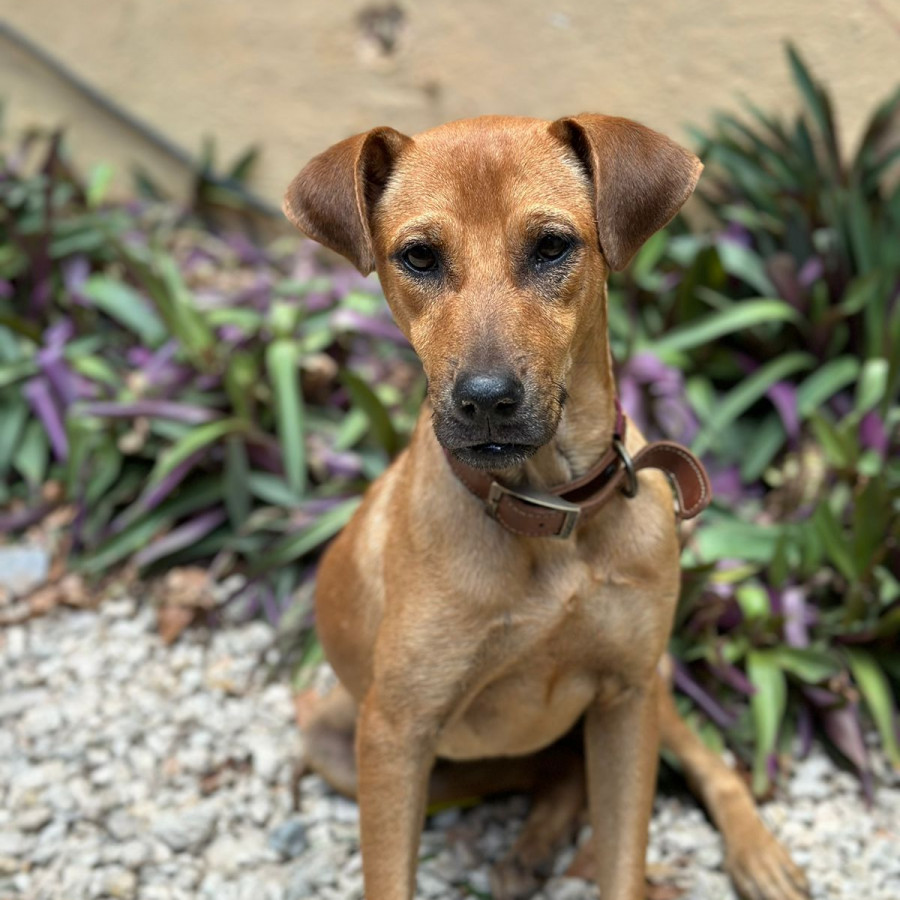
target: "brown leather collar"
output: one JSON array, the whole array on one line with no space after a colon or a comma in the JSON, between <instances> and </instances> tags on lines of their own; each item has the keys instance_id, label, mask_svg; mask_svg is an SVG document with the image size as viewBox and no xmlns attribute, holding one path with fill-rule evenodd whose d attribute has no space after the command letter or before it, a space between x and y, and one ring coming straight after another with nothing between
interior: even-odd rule
<instances>
[{"instance_id":1,"label":"brown leather collar","mask_svg":"<svg viewBox=\"0 0 900 900\"><path fill-rule=\"evenodd\" d=\"M509 488L497 481L487 472L462 463L445 450L445 455L452 470L469 491L484 502L487 512L509 531L529 537L568 537L580 519L596 512L620 489L629 498L637 493L639 482L636 474L644 468L658 468L668 475L677 498L676 515L681 519L690 519L706 508L711 499L711 487L703 465L686 447L671 441L659 441L647 444L632 458L625 448L626 421L620 406L616 400L617 417L612 446L593 468L578 479L543 492L525 488Z\"/></svg>"}]
</instances>

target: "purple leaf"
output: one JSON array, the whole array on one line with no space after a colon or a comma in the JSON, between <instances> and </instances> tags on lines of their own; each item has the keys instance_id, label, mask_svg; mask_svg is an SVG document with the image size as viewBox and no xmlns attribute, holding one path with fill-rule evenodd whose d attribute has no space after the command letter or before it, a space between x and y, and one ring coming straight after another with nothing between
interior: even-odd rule
<instances>
[{"instance_id":1,"label":"purple leaf","mask_svg":"<svg viewBox=\"0 0 900 900\"><path fill-rule=\"evenodd\" d=\"M802 266L798 274L798 280L806 289L824 276L824 264L821 258L817 257L811 257Z\"/></svg>"},{"instance_id":2,"label":"purple leaf","mask_svg":"<svg viewBox=\"0 0 900 900\"><path fill-rule=\"evenodd\" d=\"M803 693L816 709L821 710L829 710L839 706L845 701L842 697L827 689L811 685L805 685L802 689Z\"/></svg>"},{"instance_id":3,"label":"purple leaf","mask_svg":"<svg viewBox=\"0 0 900 900\"><path fill-rule=\"evenodd\" d=\"M142 373L150 384L154 385L161 381L169 380L166 376L170 376L174 369L172 362L178 350L178 345L176 341L168 341L156 350L151 352L145 362L140 364L143 369Z\"/></svg>"},{"instance_id":4,"label":"purple leaf","mask_svg":"<svg viewBox=\"0 0 900 900\"><path fill-rule=\"evenodd\" d=\"M261 597L262 607L267 620L272 626L277 625L281 617L282 612L279 606L274 592L269 585L265 584L261 586Z\"/></svg>"},{"instance_id":5,"label":"purple leaf","mask_svg":"<svg viewBox=\"0 0 900 900\"><path fill-rule=\"evenodd\" d=\"M303 299L303 307L308 312L319 312L328 309L334 305L334 298L329 294L321 292L309 292Z\"/></svg>"},{"instance_id":6,"label":"purple leaf","mask_svg":"<svg viewBox=\"0 0 900 900\"><path fill-rule=\"evenodd\" d=\"M131 419L137 417L161 418L188 424L201 424L222 418L218 412L205 407L160 400L141 400L126 403L106 402L88 402L81 405L80 410L83 414L103 418L118 418Z\"/></svg>"},{"instance_id":7,"label":"purple leaf","mask_svg":"<svg viewBox=\"0 0 900 900\"><path fill-rule=\"evenodd\" d=\"M781 593L781 603L784 616L784 623L783 627L784 637L789 646L801 648L809 645L807 606L805 593L803 589L798 587L787 587Z\"/></svg>"},{"instance_id":8,"label":"purple leaf","mask_svg":"<svg viewBox=\"0 0 900 900\"><path fill-rule=\"evenodd\" d=\"M713 494L716 497L727 502L735 502L743 498L747 493L744 489L740 475L740 469L736 466L730 466L720 467L713 464L707 467Z\"/></svg>"},{"instance_id":9,"label":"purple leaf","mask_svg":"<svg viewBox=\"0 0 900 900\"><path fill-rule=\"evenodd\" d=\"M671 439L684 443L691 444L699 429L699 424L693 411L682 396L665 396L658 399L654 406L655 417L663 433Z\"/></svg>"},{"instance_id":10,"label":"purple leaf","mask_svg":"<svg viewBox=\"0 0 900 900\"><path fill-rule=\"evenodd\" d=\"M804 703L798 708L797 727L797 732L799 743L798 755L801 760L807 758L811 750L814 734L814 722L811 708L808 703Z\"/></svg>"},{"instance_id":11,"label":"purple leaf","mask_svg":"<svg viewBox=\"0 0 900 900\"><path fill-rule=\"evenodd\" d=\"M769 259L766 266L767 273L771 281L775 285L779 295L797 309L802 309L805 305L804 290L798 279L796 260L787 252L778 252Z\"/></svg>"},{"instance_id":12,"label":"purple leaf","mask_svg":"<svg viewBox=\"0 0 900 900\"><path fill-rule=\"evenodd\" d=\"M623 374L618 377L619 399L624 411L635 423L640 431L646 433L648 430L643 397L640 386L636 378L629 373Z\"/></svg>"},{"instance_id":13,"label":"purple leaf","mask_svg":"<svg viewBox=\"0 0 900 900\"><path fill-rule=\"evenodd\" d=\"M187 522L177 527L161 538L155 541L134 556L134 562L140 567L144 567L162 558L194 544L210 533L216 528L227 520L227 512L223 509L214 509L202 514Z\"/></svg>"},{"instance_id":14,"label":"purple leaf","mask_svg":"<svg viewBox=\"0 0 900 900\"><path fill-rule=\"evenodd\" d=\"M738 245L746 249L751 249L753 245L752 235L746 227L736 222L731 222L725 229L718 234L717 239Z\"/></svg>"},{"instance_id":15,"label":"purple leaf","mask_svg":"<svg viewBox=\"0 0 900 900\"><path fill-rule=\"evenodd\" d=\"M726 599L725 604L717 620L717 627L724 632L729 632L740 626L744 620L743 612L740 605L733 596Z\"/></svg>"},{"instance_id":16,"label":"purple leaf","mask_svg":"<svg viewBox=\"0 0 900 900\"><path fill-rule=\"evenodd\" d=\"M76 304L80 306L89 306L90 304L82 292L82 288L90 274L90 261L84 254L79 254L64 261L61 266L63 282L68 297Z\"/></svg>"},{"instance_id":17,"label":"purple leaf","mask_svg":"<svg viewBox=\"0 0 900 900\"><path fill-rule=\"evenodd\" d=\"M780 415L787 434L792 441L798 437L800 430L800 419L797 405L796 388L788 382L780 382L771 386L766 393Z\"/></svg>"},{"instance_id":18,"label":"purple leaf","mask_svg":"<svg viewBox=\"0 0 900 900\"><path fill-rule=\"evenodd\" d=\"M727 662L720 658L716 663L710 663L710 669L722 682L748 697L756 693L756 688L743 672L735 666Z\"/></svg>"},{"instance_id":19,"label":"purple leaf","mask_svg":"<svg viewBox=\"0 0 900 900\"><path fill-rule=\"evenodd\" d=\"M267 263L265 253L242 232L234 231L224 236L224 242L235 254L240 264L249 266Z\"/></svg>"},{"instance_id":20,"label":"purple leaf","mask_svg":"<svg viewBox=\"0 0 900 900\"><path fill-rule=\"evenodd\" d=\"M333 269L330 274L330 279L336 296L342 297L352 292L358 292L378 296L381 292L377 281L370 276L363 276L354 268L348 265L342 265Z\"/></svg>"},{"instance_id":21,"label":"purple leaf","mask_svg":"<svg viewBox=\"0 0 900 900\"><path fill-rule=\"evenodd\" d=\"M55 508L56 503L42 503L35 507L18 510L0 515L0 534L4 535L23 530L39 522Z\"/></svg>"},{"instance_id":22,"label":"purple leaf","mask_svg":"<svg viewBox=\"0 0 900 900\"><path fill-rule=\"evenodd\" d=\"M680 661L676 661L674 669L674 682L676 687L687 696L717 725L721 728L726 729L733 727L736 721L736 716L727 710L707 691L696 682L685 667Z\"/></svg>"},{"instance_id":23,"label":"purple leaf","mask_svg":"<svg viewBox=\"0 0 900 900\"><path fill-rule=\"evenodd\" d=\"M71 321L63 320L47 328L43 335L44 343L36 356L37 363L46 377L63 409L67 409L75 400L93 396L96 392L95 386L85 379L70 370L64 356L66 345L75 332Z\"/></svg>"},{"instance_id":24,"label":"purple leaf","mask_svg":"<svg viewBox=\"0 0 900 900\"><path fill-rule=\"evenodd\" d=\"M68 457L68 441L62 415L53 398L48 380L42 376L38 376L31 379L25 384L24 393L33 411L43 425L48 437L55 456L58 461L65 462Z\"/></svg>"},{"instance_id":25,"label":"purple leaf","mask_svg":"<svg viewBox=\"0 0 900 900\"><path fill-rule=\"evenodd\" d=\"M869 411L862 418L859 431L860 441L865 448L874 450L884 458L887 454L889 443L888 433L880 416L874 411Z\"/></svg>"},{"instance_id":26,"label":"purple leaf","mask_svg":"<svg viewBox=\"0 0 900 900\"><path fill-rule=\"evenodd\" d=\"M390 341L400 346L409 347L408 342L397 326L390 319L367 316L354 310L342 309L336 311L331 317L331 326L338 330L348 330L369 336Z\"/></svg>"},{"instance_id":27,"label":"purple leaf","mask_svg":"<svg viewBox=\"0 0 900 900\"><path fill-rule=\"evenodd\" d=\"M868 801L872 802L872 787L868 753L865 744L857 703L846 703L845 705L827 710L821 713L823 727L833 743L856 768L862 780L864 792Z\"/></svg>"},{"instance_id":28,"label":"purple leaf","mask_svg":"<svg viewBox=\"0 0 900 900\"><path fill-rule=\"evenodd\" d=\"M279 445L271 436L262 435L247 446L248 457L253 467L277 474L283 474L284 470L283 456Z\"/></svg>"},{"instance_id":29,"label":"purple leaf","mask_svg":"<svg viewBox=\"0 0 900 900\"><path fill-rule=\"evenodd\" d=\"M161 502L168 498L171 494L204 455L204 450L199 450L177 465L158 482L151 487L129 507L125 510L111 522L108 531L111 535L120 532L134 521L137 516L155 509Z\"/></svg>"}]
</instances>

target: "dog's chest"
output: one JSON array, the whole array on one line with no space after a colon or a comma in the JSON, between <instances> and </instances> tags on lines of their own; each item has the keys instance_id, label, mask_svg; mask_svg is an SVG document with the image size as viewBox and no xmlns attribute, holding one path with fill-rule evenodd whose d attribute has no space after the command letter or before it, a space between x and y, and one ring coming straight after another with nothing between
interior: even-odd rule
<instances>
[{"instance_id":1,"label":"dog's chest","mask_svg":"<svg viewBox=\"0 0 900 900\"><path fill-rule=\"evenodd\" d=\"M627 685L627 670L634 652L627 608L633 597L620 585L610 584L603 571L589 565L567 566L564 572L539 573L533 580L527 595L509 599L503 611L486 618L479 645L474 651L470 687L456 706L439 743L438 754L456 759L528 753L541 748L566 733L594 700L612 702Z\"/></svg>"}]
</instances>

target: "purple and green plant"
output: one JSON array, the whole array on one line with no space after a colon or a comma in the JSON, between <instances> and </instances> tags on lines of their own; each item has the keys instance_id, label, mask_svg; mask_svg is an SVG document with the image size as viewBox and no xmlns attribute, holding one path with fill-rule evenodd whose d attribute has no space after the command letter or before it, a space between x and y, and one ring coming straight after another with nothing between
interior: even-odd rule
<instances>
[{"instance_id":1,"label":"purple and green plant","mask_svg":"<svg viewBox=\"0 0 900 900\"><path fill-rule=\"evenodd\" d=\"M346 522L363 490L405 439L421 394L418 364L387 312L376 282L324 261L312 244L285 237L263 248L241 234L218 234L201 225L191 211L147 201L118 203L105 200L106 170L82 181L69 165L59 136L32 134L2 154L0 173L0 504L16 510L0 518L0 530L32 521L43 511L42 484L49 478L60 481L77 512L72 529L76 566L97 576L128 560L148 574L177 564L206 560L219 576L238 570L248 575L248 598L262 586L274 599L264 607L275 616L288 605L301 577L313 577L307 560Z\"/></svg>"},{"instance_id":2,"label":"purple and green plant","mask_svg":"<svg viewBox=\"0 0 900 900\"><path fill-rule=\"evenodd\" d=\"M706 459L718 497L686 544L683 593L673 645L680 702L710 743L726 742L752 766L754 788L765 793L785 754L805 751L815 730L858 770L868 791L871 778L864 732L871 722L890 761L900 768L896 709L900 664L900 91L877 108L852 159L843 156L829 97L790 47L787 58L804 104L789 122L749 106L748 120L723 115L695 139L707 167L700 191L707 218L699 230L682 217L645 245L628 272L615 277L610 288L610 322L623 403L648 437L669 437L689 444ZM303 670L320 657L309 627L316 556L352 513L362 492L406 441L424 390L420 367L390 317L376 283L290 236L265 243L254 234L214 230L240 213L241 192L214 176L209 153L198 171L194 211L147 198L161 192L142 177L142 199L123 203L106 199L110 170L101 166L84 180L68 165L59 135L30 134L0 154L0 530L27 528L53 508L41 490L48 478L64 484L63 500L76 506L74 560L85 573L98 576L128 561L148 575L189 561L208 565L217 577L240 571L247 580L237 603L285 625ZM238 181L253 158L248 154L231 173Z\"/></svg>"},{"instance_id":3,"label":"purple and green plant","mask_svg":"<svg viewBox=\"0 0 900 900\"><path fill-rule=\"evenodd\" d=\"M803 749L814 726L856 767L868 787L870 766L863 735L863 714L875 724L888 759L899 768L896 699L900 677L900 212L900 89L877 108L850 160L843 156L829 96L790 46L787 57L801 98L801 111L789 122L749 106L749 121L721 114L710 131L694 134L707 168L699 194L714 227L692 232L683 219L645 246L632 268L611 285L612 320L623 395L648 433L687 440L707 461L719 498L684 552L688 576L673 648L680 662L675 681L708 726L724 731L730 743L752 760L755 790L766 791L780 752L798 734Z\"/></svg>"}]
</instances>

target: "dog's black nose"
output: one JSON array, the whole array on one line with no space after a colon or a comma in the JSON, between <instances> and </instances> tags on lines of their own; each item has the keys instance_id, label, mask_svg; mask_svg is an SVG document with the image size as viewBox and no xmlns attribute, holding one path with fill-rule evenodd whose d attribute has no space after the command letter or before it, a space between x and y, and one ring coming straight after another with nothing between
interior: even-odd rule
<instances>
[{"instance_id":1,"label":"dog's black nose","mask_svg":"<svg viewBox=\"0 0 900 900\"><path fill-rule=\"evenodd\" d=\"M453 391L453 399L456 410L466 419L473 422L488 418L509 418L517 411L524 394L524 389L520 380L511 373L463 373L457 378Z\"/></svg>"}]
</instances>

